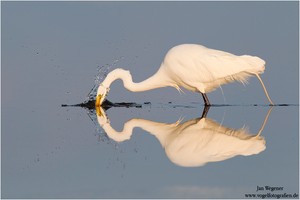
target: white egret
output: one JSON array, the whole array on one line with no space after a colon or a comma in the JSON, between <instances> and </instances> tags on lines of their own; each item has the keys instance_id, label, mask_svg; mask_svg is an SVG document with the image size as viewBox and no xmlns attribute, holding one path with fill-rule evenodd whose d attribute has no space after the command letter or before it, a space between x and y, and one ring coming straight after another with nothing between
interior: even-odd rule
<instances>
[{"instance_id":1,"label":"white egret","mask_svg":"<svg viewBox=\"0 0 300 200\"><path fill-rule=\"evenodd\" d=\"M120 79L122 80L125 88L133 92L139 92L169 86L176 88L180 92L182 87L188 90L201 93L205 103L205 105L211 105L206 94L214 90L224 84L236 81L246 83L249 77L255 75L259 80L271 105L273 104L264 85L264 84L259 75L265 71L265 61L258 57L246 55L238 56L233 54L218 50L211 49L197 44L183 44L174 47L168 51L158 71L154 75L139 83L135 83L132 81L132 77L129 71L120 68L116 69L109 73L103 82L98 87L96 99L96 106L100 106L105 98L113 81Z\"/></svg>"}]
</instances>

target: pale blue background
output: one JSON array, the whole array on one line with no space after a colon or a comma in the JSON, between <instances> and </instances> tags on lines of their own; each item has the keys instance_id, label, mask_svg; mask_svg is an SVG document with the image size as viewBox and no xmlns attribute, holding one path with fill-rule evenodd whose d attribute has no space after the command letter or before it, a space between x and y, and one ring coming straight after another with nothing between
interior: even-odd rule
<instances>
[{"instance_id":1,"label":"pale blue background","mask_svg":"<svg viewBox=\"0 0 300 200\"><path fill-rule=\"evenodd\" d=\"M131 140L120 144L98 141L98 127L88 117L85 110L72 108L61 108L61 104L82 102L94 84L97 66L112 65L111 69L121 67L130 70L134 80L138 82L152 75L158 68L167 50L180 43L197 43L236 54L245 54L256 55L267 61L266 70L262 77L272 99L276 103L299 104L299 76L298 49L299 39L298 2L1 2L2 43L1 84L1 150L2 154L1 177L2 184L1 191L2 198L153 198L243 198L245 193L255 192L257 185L283 186L286 193L298 193L299 183L298 156L299 148L298 106L282 107L275 107L263 133L267 142L267 149L259 155L247 157L238 157L222 162L209 164L199 168L183 168L175 165L169 161L159 143L154 137L137 128ZM108 98L114 102L140 102L151 101L153 106L140 109L112 108L107 113L113 126L120 130L124 122L131 118L136 117L162 122L174 122L183 116L187 120L200 117L202 112L202 97L198 94L187 91L183 96L171 87L140 93L131 93L125 90L120 81L112 85ZM269 107L211 107L208 117L235 129L247 125L253 133L258 131ZM223 86L223 93L219 90L209 94L210 102L218 104L266 104L267 100L257 79L251 77L249 85L233 84ZM170 101L180 105L193 105L194 108L173 108L164 105Z\"/></svg>"}]
</instances>

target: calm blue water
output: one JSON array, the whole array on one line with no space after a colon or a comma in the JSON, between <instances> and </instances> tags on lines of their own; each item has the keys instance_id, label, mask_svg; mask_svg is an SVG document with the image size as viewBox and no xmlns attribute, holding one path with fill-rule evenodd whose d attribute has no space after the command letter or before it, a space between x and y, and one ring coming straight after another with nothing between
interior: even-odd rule
<instances>
[{"instance_id":1,"label":"calm blue water","mask_svg":"<svg viewBox=\"0 0 300 200\"><path fill-rule=\"evenodd\" d=\"M258 186L282 187L281 191L273 191L272 194L299 194L299 123L298 2L145 2L1 2L2 8L1 121L1 198L8 198L201 198L245 198L245 194L265 194L269 191L256 191ZM205 119L200 119L203 111L202 97L198 94L187 91L182 95L172 88L164 88L142 93L132 93L125 90L120 80L113 84L108 99L113 102L133 102L142 104L142 108L110 108L105 113L113 130L122 131L125 123L138 127L127 133L126 141L119 136L113 137L99 125L96 113L80 107L61 107L62 104L72 104L84 102L99 76L98 71L102 66L112 69L120 67L130 70L136 82L142 81L156 72L167 50L180 43L197 43L238 54L258 55L267 61L266 70L262 77L274 103L291 105L273 107L265 106L267 100L258 80L251 78L248 85L230 84L208 95L212 103L220 105L227 104L232 106L214 106L210 108ZM260 139L251 143L250 136L255 136L260 130L267 116L266 122ZM236 153L248 145L252 147ZM235 144L240 147L232 149ZM241 130L247 131L246 136ZM188 149L194 144L194 149Z\"/></svg>"},{"instance_id":2,"label":"calm blue water","mask_svg":"<svg viewBox=\"0 0 300 200\"><path fill-rule=\"evenodd\" d=\"M3 130L11 130L10 134L2 134L2 190L4 197L23 198L166 198L243 198L245 193L255 193L257 186L263 186L267 185L284 187L284 193L294 193L298 191L298 111L296 106L284 107L274 107L271 112L262 134L266 143L265 149L257 154L246 156L238 156L218 162L204 162L202 166L196 167L183 167L171 161L163 147L155 136L139 128L134 129L129 140L118 142L108 138L98 124L93 122L84 108L62 108L58 105L50 109L41 109L45 106L31 108L24 108L21 113L17 108L3 109L3 113L8 113L3 120ZM179 118L184 118L181 123L201 117L203 106L192 104L191 108L174 108L164 105L148 105L142 108L111 108L106 113L114 129L122 131L124 123L133 118L143 119L161 123L175 123ZM234 106L231 107L212 107L207 115L207 119L215 120L219 126L234 129L238 129L247 126L250 132L254 135L259 131L270 107ZM14 121L10 126L8 121ZM223 144L225 149L229 144Z\"/></svg>"}]
</instances>

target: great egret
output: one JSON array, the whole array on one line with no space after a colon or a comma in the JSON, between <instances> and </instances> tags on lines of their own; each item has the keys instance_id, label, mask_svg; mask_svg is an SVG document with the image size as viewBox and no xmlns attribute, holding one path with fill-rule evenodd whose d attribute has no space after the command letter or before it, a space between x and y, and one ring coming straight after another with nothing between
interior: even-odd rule
<instances>
[{"instance_id":1,"label":"great egret","mask_svg":"<svg viewBox=\"0 0 300 200\"><path fill-rule=\"evenodd\" d=\"M266 116L262 126L258 133L256 135L252 135L246 128L234 129L223 126L213 120L206 117L206 113L209 110L204 110L204 113L201 118L193 119L187 121L182 124L180 119L175 123L171 124L156 122L148 120L135 118L128 121L124 124L122 131L118 132L112 127L103 109L100 106L96 108L98 124L104 129L108 137L118 142L122 142L130 139L134 128L139 127L153 135L157 138L164 149L167 156L171 161L177 165L187 167L195 167L202 166L210 162L219 162L239 155L248 156L261 153L266 147L265 139L261 135L270 113L273 107L270 108Z\"/></svg>"},{"instance_id":2,"label":"great egret","mask_svg":"<svg viewBox=\"0 0 300 200\"><path fill-rule=\"evenodd\" d=\"M132 77L129 71L120 68L116 69L109 73L103 82L99 86L97 90L96 102L96 106L100 106L105 98L113 81L120 79L122 80L125 88L133 92L139 92L169 86L176 88L180 92L182 87L188 89L188 90L201 93L205 103L205 105L211 105L206 94L207 93L212 91L224 84L236 81L242 82L244 84L250 76L255 75L259 80L271 105L274 105L270 98L262 80L259 75L265 71L265 61L258 57L246 55L238 56L223 51L211 49L201 45L193 44L183 44L174 47L168 51L158 71L154 75L139 83L135 83L132 81Z\"/></svg>"}]
</instances>

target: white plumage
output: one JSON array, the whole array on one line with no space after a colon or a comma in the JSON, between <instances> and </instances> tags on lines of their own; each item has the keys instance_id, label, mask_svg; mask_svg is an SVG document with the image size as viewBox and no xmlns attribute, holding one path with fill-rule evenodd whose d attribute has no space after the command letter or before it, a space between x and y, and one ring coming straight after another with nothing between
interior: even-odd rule
<instances>
[{"instance_id":1,"label":"white plumage","mask_svg":"<svg viewBox=\"0 0 300 200\"><path fill-rule=\"evenodd\" d=\"M246 55L242 56L238 56L225 52L204 47L205 46L190 44L183 44L185 45L180 45L173 48L167 53L161 67L165 70L167 75L180 86L184 87L189 90L198 91L202 93L207 93L212 91L224 83L228 83L234 81L241 81L243 84L251 74L259 74L263 72L265 68L265 63L261 58Z\"/></svg>"},{"instance_id":2,"label":"white plumage","mask_svg":"<svg viewBox=\"0 0 300 200\"><path fill-rule=\"evenodd\" d=\"M129 140L131 138L134 128L141 128L153 135L157 138L164 149L166 154L171 161L179 166L192 167L202 166L210 162L219 162L239 155L248 156L261 153L266 147L265 139L261 135L270 113L271 109L269 111L260 130L256 135L252 135L246 128L234 129L223 126L211 119L204 117L196 119L192 119L183 123L179 120L175 123L171 124L163 123L142 119L132 119L126 122L123 127L123 130L119 132L114 129L109 122L104 111L101 107L97 107L97 119L99 124L110 138L118 142Z\"/></svg>"},{"instance_id":3,"label":"white plumage","mask_svg":"<svg viewBox=\"0 0 300 200\"><path fill-rule=\"evenodd\" d=\"M206 94L214 90L224 84L236 81L246 83L248 78L251 76L256 75L263 87L266 95L272 105L273 104L263 83L259 76L265 69L265 61L258 57L246 55L239 56L219 50L210 49L201 45L193 44L183 44L174 47L168 51L158 71L151 77L139 83L133 83L130 72L122 69L116 69L109 73L105 79L100 85L97 92L96 104L97 106L101 105L106 96L110 86L115 79L123 79L124 87L131 91L136 92L144 91L156 88L171 86L180 91L180 86L194 92L200 92L202 95L206 105L210 105L209 101Z\"/></svg>"}]
</instances>

